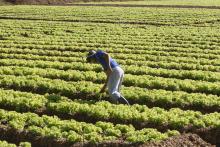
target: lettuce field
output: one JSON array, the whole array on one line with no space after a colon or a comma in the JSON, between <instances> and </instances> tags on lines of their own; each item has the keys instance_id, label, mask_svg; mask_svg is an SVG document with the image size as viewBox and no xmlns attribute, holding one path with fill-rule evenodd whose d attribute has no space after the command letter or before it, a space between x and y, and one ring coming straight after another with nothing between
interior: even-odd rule
<instances>
[{"instance_id":1,"label":"lettuce field","mask_svg":"<svg viewBox=\"0 0 220 147\"><path fill-rule=\"evenodd\" d=\"M23 6L0 6L0 13L0 146L41 147L99 146L156 146L156 144L170 139L174 140L183 135L190 134L196 134L209 145L220 145L220 13L220 9L182 8L113 7L89 6ZM99 92L105 80L106 76L99 65L86 63L86 54L91 49L96 50L100 49L109 53L121 66L126 71L121 92L132 105L111 104L108 93L100 94Z\"/></svg>"}]
</instances>

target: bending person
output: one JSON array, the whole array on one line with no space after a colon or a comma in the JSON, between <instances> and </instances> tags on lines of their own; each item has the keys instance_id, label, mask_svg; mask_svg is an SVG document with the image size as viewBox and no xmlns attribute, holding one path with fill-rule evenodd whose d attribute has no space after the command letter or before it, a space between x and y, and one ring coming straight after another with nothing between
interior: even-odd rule
<instances>
[{"instance_id":1,"label":"bending person","mask_svg":"<svg viewBox=\"0 0 220 147\"><path fill-rule=\"evenodd\" d=\"M120 89L123 79L124 75L124 71L123 70L114 59L111 58L110 55L103 51L99 50L97 52L93 50L90 50L87 56L87 62L90 63L99 63L101 64L103 68L105 73L106 73L107 77L106 81L104 85L100 91L100 93L103 93L107 86L109 94L113 102L116 103L118 102L124 104L128 104L129 106L129 102L120 94Z\"/></svg>"}]
</instances>

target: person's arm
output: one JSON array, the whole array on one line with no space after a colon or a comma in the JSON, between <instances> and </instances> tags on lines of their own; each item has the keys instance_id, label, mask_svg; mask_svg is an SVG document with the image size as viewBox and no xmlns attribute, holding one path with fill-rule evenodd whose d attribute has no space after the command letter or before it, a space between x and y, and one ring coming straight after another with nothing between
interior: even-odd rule
<instances>
[{"instance_id":1,"label":"person's arm","mask_svg":"<svg viewBox=\"0 0 220 147\"><path fill-rule=\"evenodd\" d=\"M107 69L106 73L108 77L112 72L112 69L110 63L110 55L104 52L103 55L104 58L107 64Z\"/></svg>"},{"instance_id":2,"label":"person's arm","mask_svg":"<svg viewBox=\"0 0 220 147\"><path fill-rule=\"evenodd\" d=\"M109 77L112 72L112 69L110 63L110 58L109 54L108 54L105 52L103 52L103 57L107 64L107 68L105 72L107 76L106 80L102 88L101 89L100 93L103 93L105 90L106 89Z\"/></svg>"}]
</instances>

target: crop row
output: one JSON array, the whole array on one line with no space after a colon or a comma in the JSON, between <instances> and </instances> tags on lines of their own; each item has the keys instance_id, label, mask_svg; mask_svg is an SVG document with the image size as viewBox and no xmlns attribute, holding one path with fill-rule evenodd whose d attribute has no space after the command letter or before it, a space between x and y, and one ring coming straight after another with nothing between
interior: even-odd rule
<instances>
[{"instance_id":1,"label":"crop row","mask_svg":"<svg viewBox=\"0 0 220 147\"><path fill-rule=\"evenodd\" d=\"M139 27L135 27L135 30L130 26L111 25L103 26L96 24L92 26L86 26L90 23L82 23L81 26L70 26L75 28L73 29L67 29L69 26L68 24L64 24L58 28L54 27L49 29L46 26L37 28L36 30L23 28L22 25L26 21L21 21L21 22L17 22L18 24L22 22L17 29L14 25L7 29L6 26L0 26L4 30L1 34L1 40L10 40L14 42L21 42L22 44L31 42L34 44L38 43L34 39L38 40L40 44L49 44L53 43L58 45L62 43L68 45L76 43L83 44L90 43L96 44L117 45L119 48L125 45L133 47L138 46L146 47L149 46L167 46L172 47L177 46L185 48L187 47L194 48L200 48L207 47L208 50L219 49L219 37L217 28L210 30L210 28L203 28L202 32L195 32L199 29L192 27L188 28L188 32L182 30L178 27L172 27L172 29L168 27L163 27L157 28L150 26L149 27L151 30ZM49 23L41 22L47 25ZM176 32L181 32L181 35ZM45 37L44 40L40 37ZM39 23L33 22L37 25ZM25 30L20 31L21 28ZM31 25L29 22L27 25ZM131 38L135 36L137 38ZM190 37L186 35L191 35ZM94 29L96 30L94 33ZM78 35L82 33L82 35Z\"/></svg>"},{"instance_id":2,"label":"crop row","mask_svg":"<svg viewBox=\"0 0 220 147\"><path fill-rule=\"evenodd\" d=\"M55 116L52 117L44 115L40 117L33 113L18 113L14 111L7 111L0 109L0 122L7 126L12 128L16 130L25 131L32 133L43 138L44 137L52 138L69 142L74 143L78 142L89 143L87 142L95 143L107 141L114 141L118 140L123 137L125 138L124 141L129 142L145 142L153 140L161 140L166 138L170 136L176 135L179 133L176 131L169 131L165 133L160 133L155 129L151 129L145 128L141 130L135 130L132 125L120 125L122 124L113 125L112 123L102 122L97 122L93 124L83 122L79 122L72 119L70 120L61 120Z\"/></svg>"},{"instance_id":3,"label":"crop row","mask_svg":"<svg viewBox=\"0 0 220 147\"><path fill-rule=\"evenodd\" d=\"M124 54L122 59L117 59L117 61L123 65L130 65L147 66L155 68L177 69L181 69L192 70L196 69L199 70L207 70L207 68L211 71L219 71L220 67L218 65L220 64L217 62L212 64L217 64L215 65L201 65L201 63L200 62L194 63L186 63L189 62L188 61L177 63L174 58L174 62L165 61L167 62L161 61L156 61L157 57L154 58L153 61L144 60L136 61L133 59L126 59L125 61L126 56ZM77 57L67 57L43 56L28 54L23 55L21 54L2 54L0 55L2 59L9 59L7 58L14 59L18 59L35 60L54 61L58 61L67 63L78 62L85 62L85 56Z\"/></svg>"},{"instance_id":4,"label":"crop row","mask_svg":"<svg viewBox=\"0 0 220 147\"><path fill-rule=\"evenodd\" d=\"M131 30L127 30L127 32L123 32L123 36L119 37L119 35L114 33L112 35L111 33L107 34L99 34L99 32L98 31L102 30L97 30L97 36L94 36L94 34L90 34L93 32L85 32L84 36L78 35L71 36L71 33L67 34L68 30L57 30L55 29L50 31L51 33L52 34L47 34L48 31L46 30L39 32L35 30L31 32L28 30L21 32L15 28L14 32L7 30L11 33L6 34L5 35L3 31L1 36L3 41L9 39L14 42L20 42L23 44L28 44L32 42L33 44L37 44L36 40L33 40L33 38L36 38L41 36L45 36L45 40L38 38L38 40L41 45L46 44L54 44L58 45L65 44L67 45L79 43L79 44L83 43L84 44L88 43L99 44L106 44L112 45L114 44L119 46L120 48L122 45L135 46L145 46L143 47L152 46L168 46L168 45L172 46L186 47L186 46L195 48L196 47L201 48L205 46L208 47L212 47L206 49L213 50L214 48L218 49L219 41L217 38L207 34L205 35L211 38L207 39L203 35L202 37L203 40L197 36L195 36L199 38L191 37L193 38L187 38L183 37L181 38L177 38L178 36L174 34L165 36L161 36L161 39L159 36L161 32L157 35L152 36L154 35L147 33L142 35L150 35L148 36L137 36L137 38L133 39L129 38L133 35L128 32ZM115 35L120 38L117 41L114 35ZM105 40L107 37L103 35L108 35L108 39L110 40ZM29 38L29 41L24 39ZM105 30L107 32L106 33L111 30ZM51 36L55 36L52 39ZM61 27L60 29L65 29ZM76 29L75 31L77 31L77 27ZM74 33L74 30L72 30L73 32ZM84 32L79 32L82 33ZM54 42L49 42L52 41Z\"/></svg>"},{"instance_id":5,"label":"crop row","mask_svg":"<svg viewBox=\"0 0 220 147\"><path fill-rule=\"evenodd\" d=\"M64 51L54 48L53 49L54 43L51 48L45 48L42 46L37 47L37 48L34 46L27 46L27 48L21 48L17 47L15 48L12 46L16 46L17 43L13 44L15 45L9 45L8 43L6 48L1 47L1 53L5 53L22 54L26 54L43 55L54 56L71 57L75 56L79 54L82 54L87 51L92 49L93 48L82 47L84 48L80 47L74 46L74 48L69 48L69 51ZM218 52L214 54L210 53L184 53L176 51L161 51L153 50L149 48L145 48L145 50L131 50L125 49L121 50L117 48L119 50L117 50L110 48L105 49L108 53L115 54L119 54L132 55L132 57L135 55L140 55L141 58L144 55L142 54L157 56L168 57L172 56L181 57L189 57L197 59L208 59L212 60L215 59L219 59L220 57L219 55L216 55ZM1 46L5 46L2 42ZM65 46L64 49L66 48Z\"/></svg>"},{"instance_id":6,"label":"crop row","mask_svg":"<svg viewBox=\"0 0 220 147\"><path fill-rule=\"evenodd\" d=\"M103 7L89 7L85 10L84 7L60 7L57 9L52 7L42 8L37 6L25 7L20 7L12 8L11 6L2 8L0 12L0 16L12 18L20 18L44 20L79 21L107 22L113 23L117 23L121 22L126 23L126 22L135 23L139 22L156 25L204 25L209 22L215 20L219 12L216 10L206 10L200 9L196 10L186 9L165 9L163 8L158 11L158 8L131 8ZM51 15L44 15L49 13Z\"/></svg>"},{"instance_id":7,"label":"crop row","mask_svg":"<svg viewBox=\"0 0 220 147\"><path fill-rule=\"evenodd\" d=\"M71 44L60 44L52 43L54 44L27 43L17 42L1 41L1 48L11 48L32 49L45 50L62 51L60 52L67 51L75 52L78 51L87 51L93 49L101 48L106 49L111 53L116 53L145 54L150 54L157 55L157 53L160 53L161 55L168 56L168 54L175 56L177 52L179 55L176 55L181 57L180 55L183 54L182 56L184 57L191 56L187 54L192 54L192 57L196 57L207 58L213 59L217 58L220 51L218 50L212 50L205 48L204 49L192 48L173 47L159 46L158 45L152 46L137 46L125 45L121 46L117 45L110 46L105 44L100 44L96 45L92 44L87 44L87 46L86 47L83 43Z\"/></svg>"},{"instance_id":8,"label":"crop row","mask_svg":"<svg viewBox=\"0 0 220 147\"><path fill-rule=\"evenodd\" d=\"M154 68L156 68L154 63L146 61L145 63L149 63L151 65L147 65L150 67L139 67L135 66L133 62L129 60L118 60L119 63L122 63L122 68L123 66L125 70L126 68L126 73L134 74L137 75L141 75L145 74L155 76L167 77L181 79L187 79L202 80L206 80L211 82L218 81L218 73L211 72L207 71L196 71L192 69L193 70L180 70L182 71L176 70L169 70L161 68L157 69ZM8 54L5 56L3 55L0 57L5 58L14 58L16 57L20 59L24 59L26 58L29 60L35 60L54 61L61 60L60 64L64 64L62 65L67 66L70 64L69 62L71 62L71 68L68 69L72 69L85 71L90 70L101 71L101 68L98 68L98 66L92 66L86 63L81 63L81 62L85 62L85 59L79 57L69 58L65 58L61 57L62 58L56 57L32 55L34 56L28 55L22 55L18 54L17 56ZM195 67L196 68L202 67L200 64ZM9 65L11 64L6 64L2 63L1 65ZM212 69L218 70L217 66L216 68ZM71 61L68 62L66 61L70 59ZM82 65L81 64L85 67L78 67ZM21 60L20 60L16 62L21 62ZM212 66L208 66L210 69ZM187 64L184 65L187 67ZM140 62L144 64L144 63L140 61ZM17 64L13 64L11 65L15 65ZM202 66L204 67L208 67L206 66ZM88 65L89 67L89 69L88 70ZM128 64L131 63L131 65ZM31 61L34 62L36 61ZM162 64L165 65L167 64Z\"/></svg>"},{"instance_id":9,"label":"crop row","mask_svg":"<svg viewBox=\"0 0 220 147\"><path fill-rule=\"evenodd\" d=\"M64 44L68 45L76 43L82 44L81 43L107 44L111 45L114 44L120 47L124 45L132 46L140 46L144 47L151 46L172 45L186 47L186 45L193 48L197 47L208 46L212 48L206 48L212 50L214 47L218 49L219 42L219 38L218 34L215 35L216 32L207 28L204 29L204 34L200 35L197 31L197 29L192 27L187 29L190 29L191 33L196 33L189 37L191 38L187 37L188 33L181 30L178 27L172 28L172 33L169 32L171 28L165 27L161 27L155 31L155 27L149 26L151 30L146 30L140 27L135 27L135 29L128 26L125 27L117 25L109 25L101 26L97 24L88 27L89 23L85 23L80 26L72 26L75 28L70 30L64 27L68 27L68 24L64 24L58 28L53 27L48 30L48 26L40 27L35 30L31 29L26 29L20 25L17 27L12 25L10 28L6 28L6 26L0 26L3 30L0 31L2 41L12 41L15 43L20 42L23 44L27 44L31 43L33 44L37 44L36 39L41 45L46 44L57 44L55 45ZM178 31L182 31L181 34L174 34ZM17 22L18 24L22 22L22 24L27 22L22 21L21 22ZM40 22L46 25L49 25L44 22ZM45 37L45 39L39 38L43 36ZM135 36L137 38L131 38L131 36ZM38 23L34 22L36 25L40 25ZM92 31L96 28L96 32ZM83 32L85 34L78 35ZM30 23L26 25L31 25ZM12 24L14 23L12 20ZM21 31L20 29L24 29Z\"/></svg>"},{"instance_id":10,"label":"crop row","mask_svg":"<svg viewBox=\"0 0 220 147\"><path fill-rule=\"evenodd\" d=\"M177 51L171 52L161 51L157 51L149 50L147 49L140 52L131 51L127 49L120 50L120 49L117 50L109 48L107 48L103 50L105 50L112 55L120 59L127 57L127 59L144 60L150 60L154 61L156 56L161 56L157 58L159 59L158 60L168 61L172 61L174 62L175 61L170 59L175 57L175 59L179 62L186 62L197 63L201 62L201 64L216 64L217 59L220 59L219 55L214 54L188 53L189 54L179 52ZM1 48L1 53L22 54L44 55L52 56L67 57L81 56L85 54L85 52L92 49L93 48L78 47L71 48L70 51L63 51L52 47L50 48L37 48L30 46L27 48L22 49L17 47L15 48L7 46L7 48ZM189 57L193 58L189 61L186 61L185 58ZM195 60L196 59L199 61L195 62ZM139 56L137 58L136 54L137 55Z\"/></svg>"},{"instance_id":11,"label":"crop row","mask_svg":"<svg viewBox=\"0 0 220 147\"><path fill-rule=\"evenodd\" d=\"M16 27L14 21L5 21L1 27L3 31L1 34L3 40L14 40L14 42L24 42L28 43L26 38L33 44L41 43L43 40L45 44L57 44L57 42L63 42L63 46L70 46L76 44L94 44L94 46L99 45L106 45L106 47L121 48L124 46L127 48L134 48L137 50L144 47L165 46L169 49L175 47L187 48L187 49L192 51L196 48L199 48L208 50L212 50L219 49L219 37L218 28L204 28L200 29L192 27L193 28L187 28L187 31L184 29L176 27L161 27L157 28L150 26L146 27L149 29L144 28L125 25L124 26L116 25L112 25L88 24L83 23L79 24L57 23L53 23L53 26L50 26L50 23L46 22L22 21L16 21ZM35 24L34 29L28 29ZM25 24L30 27L25 27L24 24ZM8 27L9 23L12 26Z\"/></svg>"},{"instance_id":12,"label":"crop row","mask_svg":"<svg viewBox=\"0 0 220 147\"><path fill-rule=\"evenodd\" d=\"M183 53L176 51L168 51L170 52L164 51L157 51L147 48L144 49L146 50L134 50L124 49L122 50L117 47L116 46L117 50L107 47L105 50L113 55L117 54L117 56L115 57L122 58L123 54L127 56L128 54L130 59L135 58L134 55L141 55L138 57L136 57L137 60L143 59L147 60L155 60L152 58L156 58L153 56L159 56L161 57L157 59L165 60L164 57L165 57L169 58L166 60L170 61L170 57L176 56L176 59L180 60L180 61L187 57L191 57L193 60L189 62L195 62L194 60L197 59L202 61L199 62L208 62L207 59L212 60L211 62L215 62L215 60L220 58L219 55L214 54L200 53ZM20 48L15 43L14 45L10 44L12 45L7 44L7 48L2 48L1 52L4 53L22 54L23 53L39 55L48 55L55 56L70 57L87 52L87 51L95 48L90 47L86 47L86 45L84 45L84 47L73 46L69 48L61 46L59 50L58 48L60 47L56 47L52 44L50 48L47 46L40 46L37 48L34 46L27 46L27 48ZM62 51L62 49L67 49L70 51ZM0 45L4 47L4 44ZM16 46L16 48L15 48L11 46Z\"/></svg>"},{"instance_id":13,"label":"crop row","mask_svg":"<svg viewBox=\"0 0 220 147\"><path fill-rule=\"evenodd\" d=\"M182 70L194 70L213 71L220 71L220 70L219 66L207 65L194 64L186 63L169 62L157 61L159 62L153 61L136 61L128 59L127 60L121 59L117 59L118 62L123 65L135 65L142 66L144 69L144 66L147 66L153 68L173 69ZM30 60L35 60L54 61L58 61L65 62L65 66L69 64L70 61L72 65L74 61L75 62L79 62L76 64L80 64L83 60L85 63L85 58L83 57L67 57L69 58L59 57L41 56L29 54L24 55L16 54L1 54L1 58L4 59L9 59L7 58L15 59L13 58L18 59L25 60L23 59Z\"/></svg>"},{"instance_id":14,"label":"crop row","mask_svg":"<svg viewBox=\"0 0 220 147\"><path fill-rule=\"evenodd\" d=\"M99 92L101 85L83 81L73 82L67 82L62 80L54 79L43 78L38 76L22 76L4 75L0 75L0 86L6 88L10 88L25 91L30 91L40 93L58 93L71 99L84 99L89 100L93 99L93 100L97 101L101 99L105 100L109 100L105 94L100 96ZM169 108L169 105L184 108L188 106L189 109L194 109L190 107L196 106L198 110L203 110L207 109L210 111L219 111L219 97L214 95L208 95L197 93L191 93L191 94L180 91L175 92L162 90L149 90L141 88L135 87L123 87L122 92L127 99L132 103L136 103L149 105L152 104L167 108Z\"/></svg>"},{"instance_id":15,"label":"crop row","mask_svg":"<svg viewBox=\"0 0 220 147\"><path fill-rule=\"evenodd\" d=\"M153 76L166 78L183 79L181 80L188 79L204 81L213 82L220 82L219 73L215 72L204 71L190 70L175 70L159 69L148 67L146 67L144 68L131 65L130 66L122 65L122 68L125 69L125 73L129 75L137 75L136 77L140 75L144 76L148 75ZM94 72L98 72L95 74L101 74L99 69L96 66L92 65L84 64L84 69L78 65L79 66L74 66L66 71L62 71L58 70L60 68L50 67L42 67L36 69L42 70L46 68L50 68L51 72L52 71L60 72L60 78L65 79L69 79L70 81L73 77L71 76L74 76L73 73L67 73L69 72L77 70L79 75L80 75L79 71L86 75L86 72L92 71ZM2 67L3 66L10 66L7 68L15 68L16 66L5 64L1 64ZM23 68L24 70L25 66L20 66L21 70ZM66 78L62 78L62 75L66 75ZM102 75L100 80L101 81L103 81L103 77ZM91 66L93 68L87 68L87 66ZM98 80L96 77L94 80ZM3 67L1 68L5 68L7 67ZM19 68L19 66L16 67ZM25 67L28 68L28 67L29 66ZM78 76L77 74L76 77Z\"/></svg>"},{"instance_id":16,"label":"crop row","mask_svg":"<svg viewBox=\"0 0 220 147\"><path fill-rule=\"evenodd\" d=\"M140 63L144 63L144 61L157 62L163 62L167 63L171 62L176 63L185 63L194 64L205 65L218 66L220 65L219 62L220 59L208 59L198 58L200 59L195 58L189 59L189 57L182 57L170 56L154 55L150 54L140 55L137 56L137 54L133 55L134 54L116 53L118 54L111 54L111 56L119 60L119 61L123 60L124 61L128 60L133 61L133 64ZM67 57L65 56L53 56L43 55L39 55L35 53L34 54L30 53L20 52L17 53L12 51L11 52L10 54L6 53L4 53L4 49L1 54L1 58L19 58L28 59L33 58L33 60L35 59L48 58L48 60L55 60L68 62L75 61L77 60L74 58L85 58L85 52L81 53L75 53L74 55L72 51L72 56ZM108 53L108 48L107 51Z\"/></svg>"},{"instance_id":17,"label":"crop row","mask_svg":"<svg viewBox=\"0 0 220 147\"><path fill-rule=\"evenodd\" d=\"M124 85L127 86L131 86L144 88L151 89L163 89L171 91L185 91L190 93L194 92L212 94L216 95L220 95L220 94L217 89L219 89L219 82L215 82L197 81L187 79L183 80L176 79L170 78L164 78L146 75L142 75L140 76L127 74L125 77L124 81ZM104 74L93 72L70 71L66 71L51 69L45 69L21 67L0 67L0 74L5 75L3 74L12 75L24 76L33 75L39 75L37 76L53 79L60 79L68 81L89 81L97 83L101 83L105 81L106 77Z\"/></svg>"},{"instance_id":18,"label":"crop row","mask_svg":"<svg viewBox=\"0 0 220 147\"><path fill-rule=\"evenodd\" d=\"M122 39L117 39L122 41L121 42L120 44L119 40L118 42L105 42L106 38L103 38L103 40L97 41L96 42L92 41L85 42L81 41L82 39L83 38L77 37L79 38L73 38L69 37L63 38L64 42L58 43L63 39L59 36L55 37L59 39L59 41L58 41L51 38L48 38L43 41L39 40L38 38L34 38L32 39L28 38L28 42L27 39L24 41L20 39L22 37L15 37L5 38L2 35L3 40L1 41L2 43L1 47L2 46L12 46L10 47L17 46L26 46L32 48L34 47L32 46L43 46L43 48L50 47L57 46L62 49L62 48L71 47L82 47L105 48L112 49L116 51L118 51L115 49L128 49L130 53L131 51L132 53L139 52L147 52L148 50L157 51L166 51L170 52L174 51L192 53L202 53L203 55L206 53L213 53L211 54L219 53L219 44L213 43L215 42L205 43L191 43L193 42L186 43L183 39L183 41L176 42L172 41L166 42L162 40L160 41L156 39L154 40L156 41L147 40L147 43L144 44L140 42L140 43L136 41L137 45L133 43L131 43L135 41L125 41ZM83 39L85 39L91 37L93 36L89 36L84 38ZM146 43L146 40L142 40L145 41ZM74 41L71 40L73 39Z\"/></svg>"},{"instance_id":19,"label":"crop row","mask_svg":"<svg viewBox=\"0 0 220 147\"><path fill-rule=\"evenodd\" d=\"M119 105L112 104L108 102L100 101L102 102L90 103L85 101L82 103L79 101L72 101L60 96L54 95L37 95L28 93L24 93L11 90L5 90L1 89L0 92L1 99L0 106L5 108L9 107L18 111L30 111L39 112L42 108L44 111L40 113L46 113L55 114L64 118L66 117L71 118L78 120L82 120L88 122L105 121L115 123L128 124L132 124L136 128L140 129L153 126L158 129L164 129L162 130L171 129L180 130L185 129L185 131L189 129L209 128L210 127L214 128L218 128L220 124L219 120L220 116L220 113L201 114L201 112L195 111L184 111L178 108L173 108L169 110L165 110L157 107L151 108L141 105L136 104L131 106ZM163 126L164 128L160 127Z\"/></svg>"},{"instance_id":20,"label":"crop row","mask_svg":"<svg viewBox=\"0 0 220 147\"><path fill-rule=\"evenodd\" d=\"M1 141L0 139L0 146L3 147L17 147L15 144L9 143L6 141ZM27 142L21 142L18 147L31 147L31 144Z\"/></svg>"},{"instance_id":21,"label":"crop row","mask_svg":"<svg viewBox=\"0 0 220 147\"><path fill-rule=\"evenodd\" d=\"M87 36L83 38L81 36L73 38L70 36L63 38L59 36L53 36L57 39L51 38L45 38L45 40L43 40L36 38L37 39L38 40L32 40L36 37L29 38L31 37L26 38L26 40L20 39L24 37L19 36L15 37L4 37L6 35L2 36L3 40L7 40L7 43L12 44L12 43L17 44L26 45L47 45L68 46L89 46L105 48L123 48L139 50L143 49L148 50L152 50L152 48L156 48L156 50L166 50L171 49L171 52L176 47L179 51L184 50L184 48L188 48L187 52L205 52L202 50L205 50L209 52L219 52L219 43L217 43L213 41L207 42L203 42L195 41L191 42L183 40L178 41L168 40L159 40L155 38L154 40L150 39L147 39L143 40L144 44L141 40L136 41L134 40L130 41L124 40L127 38L119 38L116 42L114 37L111 42L109 38L109 40L105 42L106 38L97 38L97 40L91 39L92 35ZM42 33L41 36L45 36ZM82 39L86 40L88 41L83 41ZM10 36L14 35L10 34Z\"/></svg>"},{"instance_id":22,"label":"crop row","mask_svg":"<svg viewBox=\"0 0 220 147\"><path fill-rule=\"evenodd\" d=\"M17 24L13 26L14 20L2 20L7 22L8 26L0 25L0 27L5 29L0 31L5 37L9 37L13 40L17 39L20 41L28 41L24 39L26 37L30 38L31 41L35 41L32 39L43 34L46 38L46 40L41 39L43 38L38 38L40 41L47 41L47 39L57 40L59 42L63 42L68 43L65 39L71 40L69 42L90 43L109 43L125 45L126 44L134 45L138 45L139 42L141 46L148 45L150 43L158 42L167 43L173 43L197 45L217 45L220 43L218 39L219 35L212 29L217 29L218 27L211 28L203 27L204 30L199 30L202 32L195 32L201 27L186 27L190 30L182 30L177 26L170 28L171 27L161 26L156 28L152 26L135 26L111 24L86 23L74 23L70 24L63 22L50 22L54 24L51 28L46 28L49 26L48 22L36 21L17 21ZM22 25L23 23L33 25L33 23L37 26L33 28L25 27ZM190 38L186 36L190 33L192 33ZM182 34L175 34L178 30ZM13 36L5 32L9 31ZM105 40L103 39L109 37L109 40ZM131 38L132 35L138 38ZM87 39L85 40L81 39L84 37ZM144 40L150 41L145 43ZM115 39L119 36L119 40ZM56 38L51 38L52 35ZM60 39L62 40L58 40L58 36ZM204 38L208 36L210 38ZM64 28L67 26L69 28ZM21 28L24 30L19 30ZM205 40L200 40L203 38ZM79 34L84 33L86 34ZM198 35L201 34L201 36Z\"/></svg>"},{"instance_id":23,"label":"crop row","mask_svg":"<svg viewBox=\"0 0 220 147\"><path fill-rule=\"evenodd\" d=\"M55 62L37 61L28 61L28 62L25 60L9 60L5 59L7 60L1 60L0 63L3 66L22 66L29 67L48 68L52 68L64 70L71 70L69 69L84 71L92 71L100 72L101 70L101 68L97 65L91 66L83 63L77 62L76 63L78 64L70 63L65 63L65 64L61 62ZM183 77L191 79L199 80L203 80L210 79L207 81L215 81L219 78L214 78L216 77L215 74L212 74L208 73L209 77L210 78L204 78L208 76L206 75L202 76L199 74L196 76L193 75L195 74L187 74L187 72L186 71L187 76L183 76L182 78L184 79ZM147 72L148 68L144 69L135 67L127 67L126 70L127 68L126 72L128 73L140 75L149 73L150 72L154 70L152 69ZM169 77L171 77L166 79L169 80L174 81L176 80L171 78L177 78L176 81L179 77L181 80L181 73L179 76L164 76L167 74L156 74L156 70L155 73L149 75L156 76ZM172 84L168 84L167 88L165 87L165 89L171 90L175 89L175 85L179 85L174 83ZM184 86L187 87L185 88L178 87L176 87L176 90L183 90L190 91L186 88L189 87L193 84L191 84L188 86ZM185 79L185 83L196 83L200 83L203 81L186 81ZM209 92L207 90L203 90L200 92L212 93L211 91ZM135 80L136 82L132 84L132 82L131 81L129 85L132 85L139 82ZM203 87L207 87L210 83L208 83ZM191 91L199 91L194 88ZM68 76L74 78L74 75L70 75ZM178 71L172 73L174 75L174 73L178 73ZM174 87L172 88L168 88L169 86ZM143 85L147 87L150 87L149 86ZM68 77L64 78L67 79L68 79ZM161 79L160 77L156 77L156 78L160 78ZM215 95L217 93L215 92L214 92ZM146 75L146 77L150 77L148 76ZM142 79L144 78L139 77ZM210 84L213 85L213 83ZM202 87L202 85L199 86ZM164 86L160 87L161 88Z\"/></svg>"}]
</instances>

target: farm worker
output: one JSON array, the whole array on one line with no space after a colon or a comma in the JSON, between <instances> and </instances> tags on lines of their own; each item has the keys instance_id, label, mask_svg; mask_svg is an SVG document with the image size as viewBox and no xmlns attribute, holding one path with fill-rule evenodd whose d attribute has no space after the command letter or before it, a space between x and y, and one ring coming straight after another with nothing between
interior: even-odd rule
<instances>
[{"instance_id":1,"label":"farm worker","mask_svg":"<svg viewBox=\"0 0 220 147\"><path fill-rule=\"evenodd\" d=\"M124 104L128 104L129 106L129 102L120 94L119 90L123 80L124 75L124 71L123 70L114 59L111 58L109 54L101 50L96 51L92 50L88 52L88 54L86 59L88 63L100 63L102 66L107 76L107 78L104 85L100 91L100 93L103 93L107 86L109 94L113 102L116 103L118 102Z\"/></svg>"}]
</instances>

